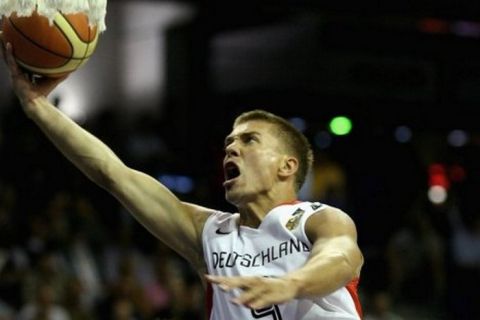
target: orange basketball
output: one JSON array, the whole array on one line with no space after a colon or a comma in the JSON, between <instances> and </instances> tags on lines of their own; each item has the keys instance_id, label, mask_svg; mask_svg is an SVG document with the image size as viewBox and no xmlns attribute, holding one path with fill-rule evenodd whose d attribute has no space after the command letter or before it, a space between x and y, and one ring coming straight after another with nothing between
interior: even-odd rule
<instances>
[{"instance_id":1,"label":"orange basketball","mask_svg":"<svg viewBox=\"0 0 480 320\"><path fill-rule=\"evenodd\" d=\"M76 70L87 62L93 53L98 42L98 35L97 28L89 26L88 18L84 13L70 14L64 14L57 12L52 23L45 17L34 12L30 17L19 17L14 14L3 19L3 38L5 43L10 42L13 47L13 53L18 64L22 67L35 74L51 77L60 77Z\"/></svg>"}]
</instances>

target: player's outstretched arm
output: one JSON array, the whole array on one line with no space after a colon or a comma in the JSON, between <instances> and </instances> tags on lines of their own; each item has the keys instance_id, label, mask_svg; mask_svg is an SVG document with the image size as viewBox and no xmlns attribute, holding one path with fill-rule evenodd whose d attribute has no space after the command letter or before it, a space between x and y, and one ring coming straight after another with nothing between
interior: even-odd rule
<instances>
[{"instance_id":1,"label":"player's outstretched arm","mask_svg":"<svg viewBox=\"0 0 480 320\"><path fill-rule=\"evenodd\" d=\"M88 177L97 184L111 193L152 233L200 269L202 259L200 234L202 226L210 210L199 206L180 202L178 198L156 180L147 175L127 167L105 144L71 120L51 104L46 97L62 79L52 79L44 78L40 83L32 84L28 78L20 71L13 57L11 44L7 44L4 54L8 65L14 90L20 101L28 117L32 119L61 152Z\"/></svg>"},{"instance_id":2,"label":"player's outstretched arm","mask_svg":"<svg viewBox=\"0 0 480 320\"><path fill-rule=\"evenodd\" d=\"M238 288L243 292L238 296L232 302L256 309L267 307L273 304L280 304L293 299L327 295L344 286L349 282L359 276L361 267L363 263L363 257L357 244L357 237L355 225L348 215L337 209L329 208L323 210L319 213L313 215L307 220L305 228L308 237L314 245L308 260L302 268L287 274L283 277L276 278L256 277L223 277L206 275L206 279L212 283L217 284L222 289L228 291Z\"/></svg>"}]
</instances>

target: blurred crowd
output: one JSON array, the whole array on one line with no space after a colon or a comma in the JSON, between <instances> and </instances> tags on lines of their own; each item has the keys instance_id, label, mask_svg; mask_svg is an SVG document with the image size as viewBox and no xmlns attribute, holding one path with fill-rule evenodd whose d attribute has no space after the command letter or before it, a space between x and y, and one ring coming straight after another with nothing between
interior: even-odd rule
<instances>
[{"instance_id":1,"label":"blurred crowd","mask_svg":"<svg viewBox=\"0 0 480 320\"><path fill-rule=\"evenodd\" d=\"M73 320L78 319L202 319L205 313L204 292L198 276L183 259L152 236L125 211L111 196L85 178L55 150L32 123L24 117L20 108L13 108L2 114L0 125L0 162L3 167L0 171L0 320L31 319ZM144 119L140 119L147 131L137 128L136 135L124 140L140 160L135 164L147 170L148 163L144 161L151 153L155 154L161 147L149 142L149 132ZM92 130L120 154L117 132L111 127L116 123L109 112L99 117Z\"/></svg>"},{"instance_id":2,"label":"blurred crowd","mask_svg":"<svg viewBox=\"0 0 480 320\"><path fill-rule=\"evenodd\" d=\"M2 185L0 215L2 219L2 248L0 252L0 319L181 319L196 319L203 314L203 291L197 277L184 261L153 238L147 248L141 244L143 230L136 226L127 213L119 211L115 220L124 220L116 225L119 229L114 232L98 218L101 214L92 202L83 195L62 191L52 194L45 207L39 207L30 215L21 217L22 221L11 222L11 213L21 214L16 209L18 198L13 188Z\"/></svg>"},{"instance_id":3,"label":"blurred crowd","mask_svg":"<svg viewBox=\"0 0 480 320\"><path fill-rule=\"evenodd\" d=\"M197 275L184 260L153 237L139 224L109 195L86 179L54 149L33 124L23 116L19 109L10 109L2 114L0 125L0 262L0 320L18 319L22 320L143 319L205 319L204 290ZM381 199L352 198L352 176L342 163L326 153L318 153L315 168L300 196L340 207L353 216L359 230L359 242L366 258L360 286L360 293L366 320L429 319L480 319L480 310L476 307L480 299L476 286L480 281L480 204L477 200L477 183L466 183L452 186L447 201L435 205L428 200L425 189L414 190L415 198L408 204L392 203L381 207L383 212L372 217L362 211ZM154 130L155 122L144 119L130 133L111 115L106 114L88 128L114 149L123 160L137 168L156 175L164 168L153 165L169 158L165 151L165 144ZM199 179L195 193L179 197L205 205L218 206L218 199L208 194L209 183ZM361 185L368 189L359 193L375 197L366 180L362 180ZM403 211L396 215L398 205Z\"/></svg>"}]
</instances>

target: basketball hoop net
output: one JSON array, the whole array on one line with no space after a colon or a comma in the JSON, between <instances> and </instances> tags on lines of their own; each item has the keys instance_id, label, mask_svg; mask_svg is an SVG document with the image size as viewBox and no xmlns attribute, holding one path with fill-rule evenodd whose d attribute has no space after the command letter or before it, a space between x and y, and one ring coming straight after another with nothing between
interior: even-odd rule
<instances>
[{"instance_id":1,"label":"basketball hoop net","mask_svg":"<svg viewBox=\"0 0 480 320\"><path fill-rule=\"evenodd\" d=\"M82 12L88 16L91 25L97 26L98 31L101 32L106 29L105 21L107 0L0 0L0 16L10 16L14 11L19 16L29 16L36 10L38 14L45 16L52 22L57 11L60 11L65 14L76 13Z\"/></svg>"}]
</instances>

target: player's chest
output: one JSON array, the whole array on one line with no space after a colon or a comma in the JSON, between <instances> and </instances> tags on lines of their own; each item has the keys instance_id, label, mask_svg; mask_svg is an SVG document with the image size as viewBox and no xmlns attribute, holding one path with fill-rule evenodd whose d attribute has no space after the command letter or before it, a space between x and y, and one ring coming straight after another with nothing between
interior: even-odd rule
<instances>
[{"instance_id":1,"label":"player's chest","mask_svg":"<svg viewBox=\"0 0 480 320\"><path fill-rule=\"evenodd\" d=\"M296 238L288 235L281 236L261 235L247 237L246 235L232 234L221 237L216 237L211 239L208 243L208 262L210 270L214 271L218 274L241 274L256 273L265 269L271 271L276 269L278 273L282 273L292 268L298 267L304 263L310 251L309 246Z\"/></svg>"}]
</instances>

